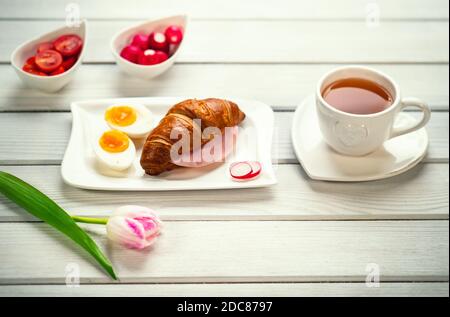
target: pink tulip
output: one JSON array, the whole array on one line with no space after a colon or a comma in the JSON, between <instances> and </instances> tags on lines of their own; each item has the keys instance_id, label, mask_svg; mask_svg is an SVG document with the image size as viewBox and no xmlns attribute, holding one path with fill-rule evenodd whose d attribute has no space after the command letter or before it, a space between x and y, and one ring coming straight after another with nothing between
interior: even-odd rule
<instances>
[{"instance_id":1,"label":"pink tulip","mask_svg":"<svg viewBox=\"0 0 450 317\"><path fill-rule=\"evenodd\" d=\"M162 224L155 212L148 208L140 206L128 205L117 208L113 213L106 224L107 233L108 237L111 241L116 242L126 247L134 249L142 249L151 245L160 233Z\"/></svg>"}]
</instances>

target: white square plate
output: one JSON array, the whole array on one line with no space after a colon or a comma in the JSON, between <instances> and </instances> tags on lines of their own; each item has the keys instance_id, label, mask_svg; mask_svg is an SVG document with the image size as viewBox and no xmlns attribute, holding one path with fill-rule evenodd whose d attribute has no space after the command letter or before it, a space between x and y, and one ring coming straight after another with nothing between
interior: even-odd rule
<instances>
[{"instance_id":1,"label":"white square plate","mask_svg":"<svg viewBox=\"0 0 450 317\"><path fill-rule=\"evenodd\" d=\"M120 103L139 103L151 110L154 116L153 127L155 127L171 106L187 98L179 98L127 98L94 100L72 103L71 108L73 116L72 131L69 143L62 164L62 176L65 182L73 186L87 189L104 190L123 190L146 191L216 189L263 187L275 184L276 180L271 161L271 146L274 121L273 112L270 107L262 103L255 101L232 99L246 115L245 120L240 124L235 153L231 154L225 163L218 163L204 168L182 168L156 176L150 176L145 174L139 163L142 149L142 142L135 142L137 153L134 163L127 171L113 174L101 168L97 163L92 144L103 131L109 130L104 118L104 112L109 105ZM231 162L249 160L259 161L262 165L262 171L258 178L245 182L237 182L232 180L229 174L229 166Z\"/></svg>"}]
</instances>

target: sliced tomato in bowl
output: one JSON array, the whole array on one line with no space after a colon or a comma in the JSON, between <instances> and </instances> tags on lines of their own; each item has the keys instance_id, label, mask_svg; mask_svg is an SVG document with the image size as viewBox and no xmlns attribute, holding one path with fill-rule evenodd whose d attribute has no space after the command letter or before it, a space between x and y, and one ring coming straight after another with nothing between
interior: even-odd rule
<instances>
[{"instance_id":1,"label":"sliced tomato in bowl","mask_svg":"<svg viewBox=\"0 0 450 317\"><path fill-rule=\"evenodd\" d=\"M73 34L69 34L67 35L63 35L56 39L53 43L55 50L62 54L64 56L72 56L76 55L81 51L83 43L83 40L77 35Z\"/></svg>"},{"instance_id":2,"label":"sliced tomato in bowl","mask_svg":"<svg viewBox=\"0 0 450 317\"><path fill-rule=\"evenodd\" d=\"M49 73L54 71L60 67L63 61L63 59L60 53L54 50L47 50L37 54L35 57L35 62L39 69L44 72Z\"/></svg>"},{"instance_id":3,"label":"sliced tomato in bowl","mask_svg":"<svg viewBox=\"0 0 450 317\"><path fill-rule=\"evenodd\" d=\"M29 65L35 67L36 67L35 60L35 56L31 56L33 57L29 57L26 61L24 67L25 65Z\"/></svg>"},{"instance_id":4,"label":"sliced tomato in bowl","mask_svg":"<svg viewBox=\"0 0 450 317\"><path fill-rule=\"evenodd\" d=\"M43 42L45 43L40 43L37 48L36 52L39 53L49 49L52 50L54 49L54 46L52 42Z\"/></svg>"},{"instance_id":5,"label":"sliced tomato in bowl","mask_svg":"<svg viewBox=\"0 0 450 317\"><path fill-rule=\"evenodd\" d=\"M43 76L47 76L47 74L46 73L41 71L34 66L29 64L25 64L22 69L24 71L31 74L36 75Z\"/></svg>"},{"instance_id":6,"label":"sliced tomato in bowl","mask_svg":"<svg viewBox=\"0 0 450 317\"><path fill-rule=\"evenodd\" d=\"M61 74L65 72L66 71L64 67L62 66L59 67L48 75L53 76Z\"/></svg>"},{"instance_id":7,"label":"sliced tomato in bowl","mask_svg":"<svg viewBox=\"0 0 450 317\"><path fill-rule=\"evenodd\" d=\"M72 56L64 59L62 63L62 67L66 70L68 70L77 62L77 58L76 56Z\"/></svg>"}]
</instances>

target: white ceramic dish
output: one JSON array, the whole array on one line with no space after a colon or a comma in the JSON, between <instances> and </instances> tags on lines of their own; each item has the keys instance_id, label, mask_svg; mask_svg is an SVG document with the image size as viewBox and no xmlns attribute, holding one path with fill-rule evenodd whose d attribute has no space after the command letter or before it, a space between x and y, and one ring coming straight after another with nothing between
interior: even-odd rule
<instances>
[{"instance_id":1,"label":"white ceramic dish","mask_svg":"<svg viewBox=\"0 0 450 317\"><path fill-rule=\"evenodd\" d=\"M271 148L273 128L273 112L270 107L262 103L255 101L233 99L246 114L246 119L240 124L236 147L236 152L230 155L225 163L217 164L202 168L182 168L156 176L150 176L145 174L139 163L142 147L142 142L136 142L137 154L134 163L127 171L120 173L104 170L98 166L93 150L92 142L96 142L92 136L98 135L109 128L103 118L105 109L111 104L124 103L139 103L149 108L155 117L152 126L156 126L172 105L187 98L125 98L123 99L110 99L85 101L72 103L71 108L73 116L72 133L62 164L62 176L65 182L73 186L87 189L108 190L124 190L147 191L244 188L269 186L275 184L276 180L271 161ZM232 161L255 160L262 164L262 171L258 178L247 182L237 182L232 180L229 174L229 165Z\"/></svg>"},{"instance_id":2,"label":"white ceramic dish","mask_svg":"<svg viewBox=\"0 0 450 317\"><path fill-rule=\"evenodd\" d=\"M346 156L336 152L326 144L321 135L316 110L314 96L310 96L298 107L295 113L291 133L292 141L296 155L309 177L316 180L349 182L360 181L369 181L391 177L404 172L412 168L420 162L426 154L428 146L428 136L425 128L386 141L382 147L371 154L361 157ZM405 126L417 120L407 113L399 113L397 121L399 125Z\"/></svg>"},{"instance_id":3,"label":"white ceramic dish","mask_svg":"<svg viewBox=\"0 0 450 317\"><path fill-rule=\"evenodd\" d=\"M55 92L61 89L71 81L82 62L83 56L86 50L87 36L87 22L85 20L81 22L79 27L71 27L65 26L22 44L15 49L11 56L11 63L19 77L27 86L46 92ZM40 76L31 74L22 70L23 65L28 58L36 54L37 45L43 42L51 41L64 34L75 34L79 36L83 39L83 46L77 61L69 70L61 74L53 76Z\"/></svg>"},{"instance_id":4,"label":"white ceramic dish","mask_svg":"<svg viewBox=\"0 0 450 317\"><path fill-rule=\"evenodd\" d=\"M112 53L119 67L125 72L130 75L146 79L150 79L162 74L172 66L186 40L188 19L186 15L179 15L176 16L150 21L127 28L117 33L112 39L110 44ZM156 65L143 65L135 64L126 60L120 56L120 53L123 48L130 43L132 38L135 34L142 33L148 34L155 31L163 32L169 25L175 25L180 26L183 30L183 39L175 53L164 62Z\"/></svg>"}]
</instances>

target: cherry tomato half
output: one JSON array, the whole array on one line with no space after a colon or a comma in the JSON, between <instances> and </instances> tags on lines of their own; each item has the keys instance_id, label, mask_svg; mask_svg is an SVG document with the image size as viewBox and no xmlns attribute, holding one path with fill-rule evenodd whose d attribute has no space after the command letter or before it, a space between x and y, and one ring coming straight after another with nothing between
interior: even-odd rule
<instances>
[{"instance_id":1,"label":"cherry tomato half","mask_svg":"<svg viewBox=\"0 0 450 317\"><path fill-rule=\"evenodd\" d=\"M76 62L77 61L77 57L73 56L71 57L69 57L63 60L62 65L62 67L66 70L70 69Z\"/></svg>"},{"instance_id":2,"label":"cherry tomato half","mask_svg":"<svg viewBox=\"0 0 450 317\"><path fill-rule=\"evenodd\" d=\"M25 64L22 69L26 72L30 73L30 74L42 76L47 76L47 74L37 69L31 65L29 64Z\"/></svg>"},{"instance_id":3,"label":"cherry tomato half","mask_svg":"<svg viewBox=\"0 0 450 317\"><path fill-rule=\"evenodd\" d=\"M27 66L27 64L31 66L36 67L35 60L35 56L31 56L33 57L28 58L25 63Z\"/></svg>"},{"instance_id":4,"label":"cherry tomato half","mask_svg":"<svg viewBox=\"0 0 450 317\"><path fill-rule=\"evenodd\" d=\"M47 50L37 54L35 58L36 65L38 66L40 70L49 73L55 70L60 66L61 66L63 60L61 55L59 52L52 50Z\"/></svg>"},{"instance_id":5,"label":"cherry tomato half","mask_svg":"<svg viewBox=\"0 0 450 317\"><path fill-rule=\"evenodd\" d=\"M73 34L68 34L70 35L65 35L61 36L54 41L53 44L56 50L62 54L64 56L72 56L78 54L81 50L83 44L83 40L77 35Z\"/></svg>"},{"instance_id":6,"label":"cherry tomato half","mask_svg":"<svg viewBox=\"0 0 450 317\"><path fill-rule=\"evenodd\" d=\"M65 72L66 71L63 66L58 67L55 71L54 71L49 74L51 76L53 76L61 74Z\"/></svg>"},{"instance_id":7,"label":"cherry tomato half","mask_svg":"<svg viewBox=\"0 0 450 317\"><path fill-rule=\"evenodd\" d=\"M45 43L40 43L37 48L37 53L39 53L49 49L52 50L54 49L53 43L51 42L43 42Z\"/></svg>"}]
</instances>

